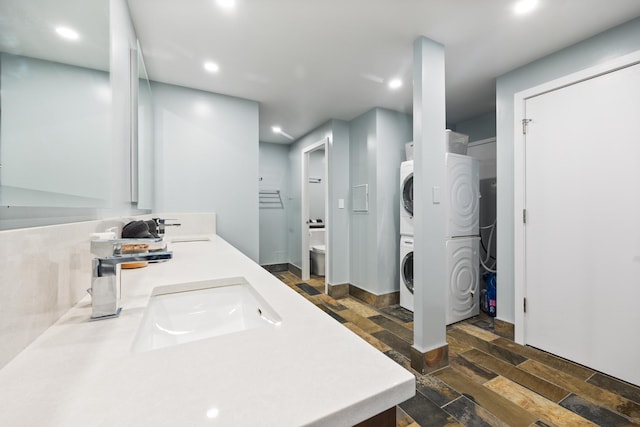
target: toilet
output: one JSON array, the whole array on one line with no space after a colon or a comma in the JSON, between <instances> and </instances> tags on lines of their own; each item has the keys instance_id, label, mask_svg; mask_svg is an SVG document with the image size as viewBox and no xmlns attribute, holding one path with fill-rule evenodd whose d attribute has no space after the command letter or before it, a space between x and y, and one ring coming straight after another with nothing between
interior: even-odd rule
<instances>
[{"instance_id":1,"label":"toilet","mask_svg":"<svg viewBox=\"0 0 640 427\"><path fill-rule=\"evenodd\" d=\"M325 252L326 248L325 243L325 228L313 228L309 230L310 237L309 240L309 246L311 261L311 273L320 276L325 276Z\"/></svg>"}]
</instances>

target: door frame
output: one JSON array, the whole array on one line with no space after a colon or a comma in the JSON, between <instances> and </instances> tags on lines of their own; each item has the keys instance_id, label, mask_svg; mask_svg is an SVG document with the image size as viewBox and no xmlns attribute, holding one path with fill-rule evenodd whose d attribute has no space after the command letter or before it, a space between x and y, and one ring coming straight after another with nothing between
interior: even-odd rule
<instances>
[{"instance_id":1,"label":"door frame","mask_svg":"<svg viewBox=\"0 0 640 427\"><path fill-rule=\"evenodd\" d=\"M524 307L524 299L526 295L526 275L525 226L522 218L526 203L525 146L526 140L523 128L523 121L526 117L526 101L531 98L616 71L633 65L640 64L640 51L636 51L608 61L519 92L514 95L514 227L514 328L515 342L522 344L527 343Z\"/></svg>"},{"instance_id":2,"label":"door frame","mask_svg":"<svg viewBox=\"0 0 640 427\"><path fill-rule=\"evenodd\" d=\"M309 243L309 193L308 189L309 181L309 160L311 152L324 148L325 158L324 173L325 177L323 182L325 198L324 204L325 212L325 294L327 291L327 286L330 269L329 255L330 251L330 238L329 197L329 137L326 137L321 140L306 147L302 150L301 157L302 161L301 178L301 215L300 219L301 229L301 280L308 280L310 276Z\"/></svg>"}]
</instances>

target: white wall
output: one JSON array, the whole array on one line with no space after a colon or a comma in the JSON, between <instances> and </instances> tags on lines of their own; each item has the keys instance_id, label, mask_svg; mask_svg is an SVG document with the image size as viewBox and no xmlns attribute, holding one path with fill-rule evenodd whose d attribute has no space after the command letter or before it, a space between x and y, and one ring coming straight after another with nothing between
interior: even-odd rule
<instances>
[{"instance_id":1,"label":"white wall","mask_svg":"<svg viewBox=\"0 0 640 427\"><path fill-rule=\"evenodd\" d=\"M598 64L640 49L640 18L638 18L548 56L497 78L497 141L498 213L498 224L497 257L499 261L497 279L497 318L514 323L515 306L520 307L520 303L514 301L514 185L513 151L514 129L514 94L521 91Z\"/></svg>"},{"instance_id":2,"label":"white wall","mask_svg":"<svg viewBox=\"0 0 640 427\"><path fill-rule=\"evenodd\" d=\"M213 212L217 214L218 234L253 260L259 261L258 166L258 106L257 102L152 81L157 156L158 160L155 192L157 200L153 211Z\"/></svg>"},{"instance_id":3,"label":"white wall","mask_svg":"<svg viewBox=\"0 0 640 427\"><path fill-rule=\"evenodd\" d=\"M288 244L288 234L287 211L289 204L290 170L288 154L290 146L286 145L259 142L259 175L261 179L259 187L266 190L279 190L283 206L266 205L259 208L259 261L260 265L289 263Z\"/></svg>"}]
</instances>

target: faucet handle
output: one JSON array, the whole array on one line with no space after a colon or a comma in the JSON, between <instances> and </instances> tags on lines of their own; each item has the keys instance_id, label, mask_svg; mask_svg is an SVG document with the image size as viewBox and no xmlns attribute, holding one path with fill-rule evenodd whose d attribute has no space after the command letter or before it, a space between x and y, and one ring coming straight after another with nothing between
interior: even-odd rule
<instances>
[{"instance_id":1,"label":"faucet handle","mask_svg":"<svg viewBox=\"0 0 640 427\"><path fill-rule=\"evenodd\" d=\"M157 226L157 232L160 236L161 235L165 233L165 227L170 226L181 226L181 223L167 223L167 221L176 221L177 219L154 218L153 219Z\"/></svg>"}]
</instances>

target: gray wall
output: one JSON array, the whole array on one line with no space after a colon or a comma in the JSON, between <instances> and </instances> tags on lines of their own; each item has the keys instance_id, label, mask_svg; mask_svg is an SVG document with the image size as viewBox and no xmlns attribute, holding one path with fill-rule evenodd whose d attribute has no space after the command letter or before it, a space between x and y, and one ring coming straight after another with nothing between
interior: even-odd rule
<instances>
[{"instance_id":1,"label":"gray wall","mask_svg":"<svg viewBox=\"0 0 640 427\"><path fill-rule=\"evenodd\" d=\"M369 212L353 212L353 206L350 206L350 283L371 292L378 289L376 277L377 271L375 264L377 257L377 249L375 243L376 235L375 231L376 227L377 199L375 190L376 176L376 154L375 145L376 123L376 111L372 110L356 118L350 122L350 162L349 166L350 176L350 189L358 185L369 184Z\"/></svg>"},{"instance_id":2,"label":"gray wall","mask_svg":"<svg viewBox=\"0 0 640 427\"><path fill-rule=\"evenodd\" d=\"M384 294L398 290L399 222L399 166L404 157L405 143L412 140L412 121L410 116L389 110L375 108L351 121L350 132L350 186L368 184L369 198L369 212L351 212L350 247L350 283L377 295Z\"/></svg>"},{"instance_id":3,"label":"gray wall","mask_svg":"<svg viewBox=\"0 0 640 427\"><path fill-rule=\"evenodd\" d=\"M455 131L468 135L470 142L493 138L496 136L496 114L494 110L485 114L466 120L459 122L455 124Z\"/></svg>"},{"instance_id":4,"label":"gray wall","mask_svg":"<svg viewBox=\"0 0 640 427\"><path fill-rule=\"evenodd\" d=\"M640 18L638 18L515 70L499 77L497 81L497 173L499 189L497 197L498 232L497 249L497 257L499 261L499 268L497 276L497 317L508 322L514 322L515 311L514 300L514 189L513 146L514 124L514 95L518 92L607 61L619 56L636 51L640 49Z\"/></svg>"},{"instance_id":5,"label":"gray wall","mask_svg":"<svg viewBox=\"0 0 640 427\"><path fill-rule=\"evenodd\" d=\"M281 208L271 205L266 205L259 210L259 251L259 261L260 265L285 263L289 263L288 244L288 234L287 211L289 204L289 188L290 184L289 163L289 145L260 142L259 147L259 164L260 190L279 190L283 204Z\"/></svg>"},{"instance_id":6,"label":"gray wall","mask_svg":"<svg viewBox=\"0 0 640 427\"><path fill-rule=\"evenodd\" d=\"M400 163L405 160L405 144L413 140L412 116L385 109L377 109L376 138L377 142L376 173L377 224L376 228L377 264L378 293L386 293L399 289L399 221Z\"/></svg>"},{"instance_id":7,"label":"gray wall","mask_svg":"<svg viewBox=\"0 0 640 427\"><path fill-rule=\"evenodd\" d=\"M259 261L258 166L258 102L250 101L177 86L152 82L157 156L158 160L155 192L157 200L153 211L216 212L218 234L255 261Z\"/></svg>"}]
</instances>

